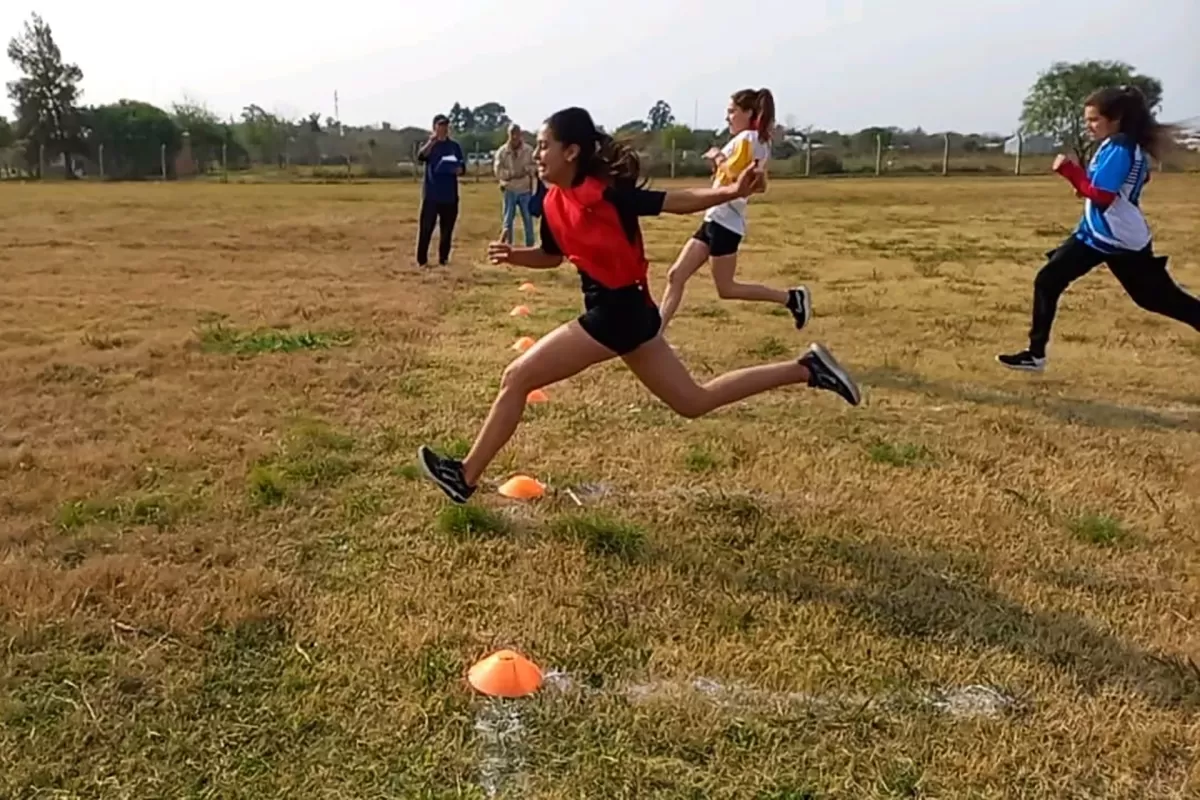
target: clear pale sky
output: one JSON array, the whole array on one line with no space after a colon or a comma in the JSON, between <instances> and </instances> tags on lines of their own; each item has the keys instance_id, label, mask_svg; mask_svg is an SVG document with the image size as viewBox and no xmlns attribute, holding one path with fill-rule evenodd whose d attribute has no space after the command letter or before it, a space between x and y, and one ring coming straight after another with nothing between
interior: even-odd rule
<instances>
[{"instance_id":1,"label":"clear pale sky","mask_svg":"<svg viewBox=\"0 0 1200 800\"><path fill-rule=\"evenodd\" d=\"M47 0L6 0L0 4L0 39L6 42L35 10L50 23L64 56L84 69L84 102L97 104L132 97L166 107L187 95L225 116L252 102L295 118L314 111L333 116L333 91L339 92L341 118L349 124L425 125L457 100L469 105L498 100L518 122L530 127L560 106L582 104L609 127L643 116L657 98L669 101L680 121L704 127L720 127L726 97L738 87L767 85L775 91L781 121L846 130L878 125L1008 133L1014 128L1026 89L1053 60L1121 59L1165 82L1164 120L1200 116L1200 0L650 0L443 0L304 4ZM0 66L0 82L16 77L6 58Z\"/></svg>"}]
</instances>

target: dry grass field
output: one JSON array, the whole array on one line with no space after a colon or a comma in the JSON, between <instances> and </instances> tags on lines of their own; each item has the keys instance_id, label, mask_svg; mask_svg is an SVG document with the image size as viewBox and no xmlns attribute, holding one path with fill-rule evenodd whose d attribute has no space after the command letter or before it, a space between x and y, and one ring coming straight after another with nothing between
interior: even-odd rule
<instances>
[{"instance_id":1,"label":"dry grass field","mask_svg":"<svg viewBox=\"0 0 1200 800\"><path fill-rule=\"evenodd\" d=\"M754 203L742 274L781 285L804 280L814 289L815 320L801 335L776 308L719 301L705 272L693 282L670 338L700 376L801 352L812 339L826 342L864 385L863 406L792 387L691 422L671 415L616 364L548 389L550 403L534 407L489 477L527 472L550 484L545 500L521 506L485 488L467 510L450 508L412 465L418 443L464 449L482 420L517 336L542 333L579 313L574 272L530 273L483 264L483 244L498 230L499 195L489 184L467 186L454 264L422 275L411 265L417 199L414 185L0 185L0 797L11 798L653 798L1189 798L1200 791L1200 333L1138 310L1103 269L1066 295L1045 376L1007 373L991 359L1024 343L1032 278L1043 254L1073 226L1080 206L1060 180L995 178L780 182ZM1161 175L1148 188L1146 207L1179 282L1200 291L1200 176ZM473 695L462 677L472 661L507 645L560 674L535 697L500 708ZM656 295L695 218L647 221ZM519 322L506 313L525 300L535 313ZM541 290L529 298L515 291L528 278Z\"/></svg>"}]
</instances>

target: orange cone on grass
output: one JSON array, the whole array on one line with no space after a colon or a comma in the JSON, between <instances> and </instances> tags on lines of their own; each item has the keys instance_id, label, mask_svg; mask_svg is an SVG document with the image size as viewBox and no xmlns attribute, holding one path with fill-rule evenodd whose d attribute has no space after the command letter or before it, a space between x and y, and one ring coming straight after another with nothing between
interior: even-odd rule
<instances>
[{"instance_id":1,"label":"orange cone on grass","mask_svg":"<svg viewBox=\"0 0 1200 800\"><path fill-rule=\"evenodd\" d=\"M512 346L512 349L520 353L524 353L534 345L536 341L534 338L527 336L523 336L516 341Z\"/></svg>"},{"instance_id":2,"label":"orange cone on grass","mask_svg":"<svg viewBox=\"0 0 1200 800\"><path fill-rule=\"evenodd\" d=\"M532 694L540 688L543 680L541 670L532 662L523 656L511 650L501 650L485 658L472 666L468 672L468 681L472 687L481 693L492 697L517 698Z\"/></svg>"},{"instance_id":3,"label":"orange cone on grass","mask_svg":"<svg viewBox=\"0 0 1200 800\"><path fill-rule=\"evenodd\" d=\"M519 286L518 290L524 293L537 293L537 288L533 283L529 282L524 282Z\"/></svg>"},{"instance_id":4,"label":"orange cone on grass","mask_svg":"<svg viewBox=\"0 0 1200 800\"><path fill-rule=\"evenodd\" d=\"M525 317L530 315L530 309L524 305L518 305L510 311L510 316L517 317Z\"/></svg>"},{"instance_id":5,"label":"orange cone on grass","mask_svg":"<svg viewBox=\"0 0 1200 800\"><path fill-rule=\"evenodd\" d=\"M499 487L498 491L502 496L514 499L527 500L541 498L545 492L545 486L532 477L524 475L515 475Z\"/></svg>"},{"instance_id":6,"label":"orange cone on grass","mask_svg":"<svg viewBox=\"0 0 1200 800\"><path fill-rule=\"evenodd\" d=\"M541 389L537 389L532 391L528 394L526 399L528 404L537 404L549 402L549 396Z\"/></svg>"}]
</instances>

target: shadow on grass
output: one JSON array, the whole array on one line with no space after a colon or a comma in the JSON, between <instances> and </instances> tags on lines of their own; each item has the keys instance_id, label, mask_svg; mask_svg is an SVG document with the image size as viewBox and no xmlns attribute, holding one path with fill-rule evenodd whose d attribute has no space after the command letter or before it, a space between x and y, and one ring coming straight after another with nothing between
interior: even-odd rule
<instances>
[{"instance_id":1,"label":"shadow on grass","mask_svg":"<svg viewBox=\"0 0 1200 800\"><path fill-rule=\"evenodd\" d=\"M793 569L790 575L755 580L756 587L784 594L794 602L833 602L891 636L929 640L976 649L1002 649L1022 658L1071 674L1083 689L1092 693L1108 685L1133 690L1155 705L1167 708L1200 708L1200 668L1187 657L1160 655L1123 642L1076 613L1050 610L1032 611L971 578L984 567L974 556L949 553L924 553L898 550L882 539L859 541L827 538L811 541L816 557L850 571L857 582L834 585Z\"/></svg>"},{"instance_id":2,"label":"shadow on grass","mask_svg":"<svg viewBox=\"0 0 1200 800\"><path fill-rule=\"evenodd\" d=\"M1010 393L994 389L975 387L929 379L916 373L893 367L879 366L862 370L855 375L862 383L870 386L916 392L944 399L962 401L986 405L1016 407L1038 412L1067 423L1114 429L1141 428L1158 428L1200 432L1200 414L1169 414L1146 408L1128 407L1102 401L1065 397L1052 397Z\"/></svg>"}]
</instances>

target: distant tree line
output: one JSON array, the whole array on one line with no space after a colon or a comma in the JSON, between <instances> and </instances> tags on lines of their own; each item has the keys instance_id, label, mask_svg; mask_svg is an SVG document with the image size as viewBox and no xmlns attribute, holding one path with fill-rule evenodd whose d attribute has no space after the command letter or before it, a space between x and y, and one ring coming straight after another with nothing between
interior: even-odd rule
<instances>
[{"instance_id":1,"label":"distant tree line","mask_svg":"<svg viewBox=\"0 0 1200 800\"><path fill-rule=\"evenodd\" d=\"M0 149L12 153L35 175L45 166L59 166L67 177L97 172L102 155L105 176L132 179L175 173L178 164L209 172L224 162L231 170L248 167L251 163L316 165L366 163L381 170L407 160L428 134L428 125L395 129L389 124L355 127L316 112L291 120L252 103L235 118L223 119L200 103L184 99L167 110L131 98L95 107L79 103L83 70L64 59L48 24L35 13L8 45L7 54L22 76L6 85L16 115L12 123L0 115ZM1024 104L1022 122L1025 132L1051 135L1082 158L1088 154L1081 116L1083 99L1097 87L1128 83L1138 85L1156 108L1162 100L1162 83L1120 62L1085 62L1078 64L1057 63L1037 78ZM978 134L928 133L920 128L870 127L852 133L791 126L779 126L772 141L773 159L791 159L812 145L814 172L840 172L842 158L874 154L878 144L887 150L941 151L948 137L952 152L970 153L999 147L1004 137ZM698 154L729 139L726 129L693 129L677 121L669 103L659 99L642 119L630 120L613 131L655 158L671 153L700 170L704 168ZM512 120L503 104L491 100L473 108L456 101L447 113L464 151L488 153L503 144ZM526 140L533 140L534 131L525 131Z\"/></svg>"}]
</instances>

